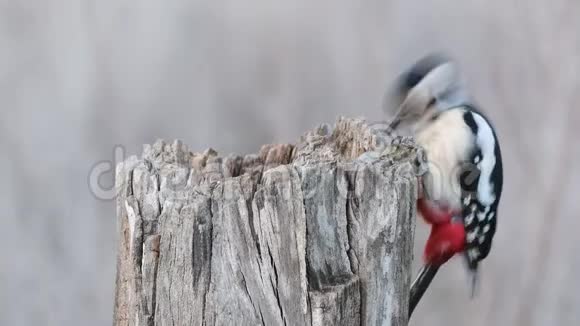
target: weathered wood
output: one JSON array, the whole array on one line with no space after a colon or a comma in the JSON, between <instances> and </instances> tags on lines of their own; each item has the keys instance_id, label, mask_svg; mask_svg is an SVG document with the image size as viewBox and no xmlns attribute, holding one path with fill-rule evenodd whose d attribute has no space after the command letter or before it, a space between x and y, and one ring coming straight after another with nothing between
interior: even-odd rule
<instances>
[{"instance_id":1,"label":"weathered wood","mask_svg":"<svg viewBox=\"0 0 580 326\"><path fill-rule=\"evenodd\" d=\"M160 141L145 147L142 158L131 157L117 167L116 180L119 229L119 250L114 325L406 325L417 187L416 176L424 169L424 160L409 138L393 141L359 120L340 119L335 127L322 126L307 134L295 145L267 145L256 155L219 157L214 150L193 154L180 141L170 144Z\"/></svg>"}]
</instances>

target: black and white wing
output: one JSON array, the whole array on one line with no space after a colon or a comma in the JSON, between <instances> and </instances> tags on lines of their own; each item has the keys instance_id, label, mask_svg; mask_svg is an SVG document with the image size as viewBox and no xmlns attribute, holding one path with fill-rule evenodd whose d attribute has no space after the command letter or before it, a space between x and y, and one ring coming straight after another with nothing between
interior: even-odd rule
<instances>
[{"instance_id":1,"label":"black and white wing","mask_svg":"<svg viewBox=\"0 0 580 326\"><path fill-rule=\"evenodd\" d=\"M471 129L475 136L473 149L468 162L461 168L460 181L462 189L462 213L466 234L466 242L465 255L470 269L475 270L481 260L488 256L496 229L497 221L497 210L501 195L503 183L502 161L500 148L496 134L491 124L481 113L469 108L464 114L464 119Z\"/></svg>"}]
</instances>

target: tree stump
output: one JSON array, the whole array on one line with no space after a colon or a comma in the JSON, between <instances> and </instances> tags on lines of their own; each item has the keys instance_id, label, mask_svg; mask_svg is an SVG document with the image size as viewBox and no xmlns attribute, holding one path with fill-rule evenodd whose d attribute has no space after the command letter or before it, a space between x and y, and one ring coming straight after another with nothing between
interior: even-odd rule
<instances>
[{"instance_id":1,"label":"tree stump","mask_svg":"<svg viewBox=\"0 0 580 326\"><path fill-rule=\"evenodd\" d=\"M256 154L221 158L211 148L202 153L191 153L179 140L170 144L161 141L145 146L142 158L132 157L117 166L116 177L119 240L114 325L407 325L407 319L417 192L417 175L423 173L425 161L410 138L393 139L361 120L340 118L334 128L324 125L308 133L295 145L266 145Z\"/></svg>"}]
</instances>

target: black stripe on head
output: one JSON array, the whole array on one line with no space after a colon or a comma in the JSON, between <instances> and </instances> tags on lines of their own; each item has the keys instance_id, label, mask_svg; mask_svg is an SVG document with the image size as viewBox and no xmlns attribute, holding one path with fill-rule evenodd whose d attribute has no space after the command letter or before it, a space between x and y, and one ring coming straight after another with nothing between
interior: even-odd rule
<instances>
[{"instance_id":1,"label":"black stripe on head","mask_svg":"<svg viewBox=\"0 0 580 326\"><path fill-rule=\"evenodd\" d=\"M426 56L417 61L410 69L401 76L399 86L399 91L403 93L407 92L414 87L430 72L437 67L445 63L450 61L450 59L444 55L439 53L434 53Z\"/></svg>"},{"instance_id":2,"label":"black stripe on head","mask_svg":"<svg viewBox=\"0 0 580 326\"><path fill-rule=\"evenodd\" d=\"M465 111L463 118L466 123L469 127L474 135L477 135L478 131L478 126L474 119L473 114L469 111Z\"/></svg>"}]
</instances>

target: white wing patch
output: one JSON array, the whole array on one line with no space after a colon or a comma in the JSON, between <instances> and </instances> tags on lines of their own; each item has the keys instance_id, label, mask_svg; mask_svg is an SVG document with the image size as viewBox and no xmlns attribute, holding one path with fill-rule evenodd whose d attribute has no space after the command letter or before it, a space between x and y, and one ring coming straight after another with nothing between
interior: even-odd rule
<instances>
[{"instance_id":1,"label":"white wing patch","mask_svg":"<svg viewBox=\"0 0 580 326\"><path fill-rule=\"evenodd\" d=\"M484 221L486 216L485 212L478 212L477 215L477 217L480 222Z\"/></svg>"},{"instance_id":2,"label":"white wing patch","mask_svg":"<svg viewBox=\"0 0 580 326\"><path fill-rule=\"evenodd\" d=\"M480 251L475 247L468 250L468 255L471 261L472 260L476 260L478 259L480 255Z\"/></svg>"},{"instance_id":3,"label":"white wing patch","mask_svg":"<svg viewBox=\"0 0 580 326\"><path fill-rule=\"evenodd\" d=\"M475 213L473 211L465 217L465 223L466 225L470 225L473 222L474 216Z\"/></svg>"},{"instance_id":4,"label":"white wing patch","mask_svg":"<svg viewBox=\"0 0 580 326\"><path fill-rule=\"evenodd\" d=\"M470 243L474 241L478 235L479 233L479 227L477 227L472 231L467 233L466 238L467 242Z\"/></svg>"},{"instance_id":5,"label":"white wing patch","mask_svg":"<svg viewBox=\"0 0 580 326\"><path fill-rule=\"evenodd\" d=\"M485 206L489 206L494 202L496 198L491 180L491 175L496 163L495 155L494 151L495 147L495 138L492 129L482 116L472 111L473 117L478 127L478 131L475 140L478 147L481 149L482 159L478 164L481 173L478 185L477 196L480 203Z\"/></svg>"},{"instance_id":6,"label":"white wing patch","mask_svg":"<svg viewBox=\"0 0 580 326\"><path fill-rule=\"evenodd\" d=\"M463 205L465 206L469 205L469 204L471 200L471 195L467 195L464 199L463 201Z\"/></svg>"}]
</instances>

